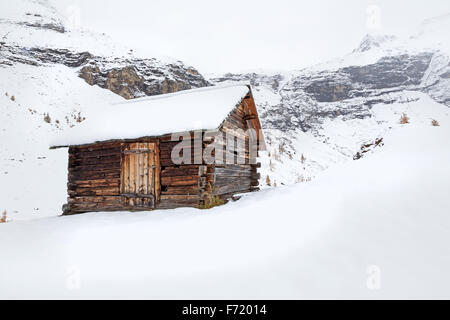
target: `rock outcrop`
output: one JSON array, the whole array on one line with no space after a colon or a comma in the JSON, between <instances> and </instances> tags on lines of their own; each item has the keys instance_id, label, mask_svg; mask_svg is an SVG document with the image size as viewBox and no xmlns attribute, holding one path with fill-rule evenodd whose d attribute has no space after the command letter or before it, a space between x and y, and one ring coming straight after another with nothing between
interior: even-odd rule
<instances>
[{"instance_id":1,"label":"rock outcrop","mask_svg":"<svg viewBox=\"0 0 450 320\"><path fill-rule=\"evenodd\" d=\"M95 56L88 52L74 52L67 49L41 48L25 48L3 43L0 47L0 65L9 66L17 63L36 65L56 63L75 68L81 78L91 85L97 85L120 95L126 99L174 92L183 90L211 85L195 68L186 66L180 61L165 63L153 58L145 59L123 57L113 58Z\"/></svg>"},{"instance_id":2,"label":"rock outcrop","mask_svg":"<svg viewBox=\"0 0 450 320\"><path fill-rule=\"evenodd\" d=\"M117 66L112 66L112 62L105 59L96 58L86 65L82 67L79 74L85 81L91 85L97 85L118 94L127 99L130 99L138 97L169 93L194 88L203 87L211 84L202 77L195 68L185 66L180 62L168 64L163 66L155 59L126 59L118 63L114 59L114 65L120 64Z\"/></svg>"},{"instance_id":3,"label":"rock outcrop","mask_svg":"<svg viewBox=\"0 0 450 320\"><path fill-rule=\"evenodd\" d=\"M441 73L436 82L429 84L424 82L424 78L430 76L433 60L438 53L429 51L415 54L402 54L380 58L377 62L366 65L357 65L343 67L333 71L305 69L288 75L284 74L227 74L210 79L215 83L242 81L250 81L257 93L260 88L264 88L264 94L258 97L258 103L263 105L262 120L266 128L278 129L284 132L299 130L306 131L320 128L320 124L327 119L342 117L346 119L362 119L371 116L370 110L372 106L381 103L390 104L396 102L395 93L406 90L431 92L438 87L439 83L446 80L445 73ZM435 95L436 101L443 102L450 98L448 91L439 90ZM269 91L279 99L265 99L265 91Z\"/></svg>"}]
</instances>

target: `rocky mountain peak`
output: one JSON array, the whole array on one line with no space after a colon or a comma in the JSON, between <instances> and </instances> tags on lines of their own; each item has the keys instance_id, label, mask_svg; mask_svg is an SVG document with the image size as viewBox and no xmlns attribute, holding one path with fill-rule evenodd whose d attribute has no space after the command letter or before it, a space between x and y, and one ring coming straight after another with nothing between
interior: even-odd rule
<instances>
[{"instance_id":1,"label":"rocky mountain peak","mask_svg":"<svg viewBox=\"0 0 450 320\"><path fill-rule=\"evenodd\" d=\"M45 30L51 30L60 33L64 33L66 30L63 17L47 0L15 0L13 5L3 0L0 5L0 25L13 25ZM17 33L10 36L18 36L19 30L6 30L5 34L1 34L2 37L7 38L10 33Z\"/></svg>"},{"instance_id":2,"label":"rocky mountain peak","mask_svg":"<svg viewBox=\"0 0 450 320\"><path fill-rule=\"evenodd\" d=\"M64 17L45 0L16 0L14 6L8 5L3 0L0 5L0 25L4 31L0 40L0 67L9 67L19 63L35 66L46 66L54 64L59 64L69 67L90 85L97 85L102 88L107 89L127 99L150 95L169 93L182 90L210 85L194 67L186 65L174 59L152 57L148 58L136 57L131 49L117 44L103 34L97 34L88 30L72 30L66 27Z\"/></svg>"},{"instance_id":3,"label":"rocky mountain peak","mask_svg":"<svg viewBox=\"0 0 450 320\"><path fill-rule=\"evenodd\" d=\"M388 43L393 41L397 39L395 36L391 35L379 35L367 34L362 40L359 45L353 52L365 52L375 48L379 48Z\"/></svg>"}]
</instances>

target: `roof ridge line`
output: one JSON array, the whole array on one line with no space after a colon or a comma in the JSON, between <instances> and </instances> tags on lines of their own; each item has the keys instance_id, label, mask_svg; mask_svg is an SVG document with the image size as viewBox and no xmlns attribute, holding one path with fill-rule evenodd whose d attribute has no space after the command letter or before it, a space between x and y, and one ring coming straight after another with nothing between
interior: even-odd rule
<instances>
[{"instance_id":1,"label":"roof ridge line","mask_svg":"<svg viewBox=\"0 0 450 320\"><path fill-rule=\"evenodd\" d=\"M178 91L170 93L163 94L143 97L131 99L124 101L111 103L111 105L116 105L129 104L144 101L150 101L168 98L197 92L203 92L216 90L228 88L232 87L245 86L250 86L250 82L246 81L238 82L228 84L210 86L197 88Z\"/></svg>"}]
</instances>

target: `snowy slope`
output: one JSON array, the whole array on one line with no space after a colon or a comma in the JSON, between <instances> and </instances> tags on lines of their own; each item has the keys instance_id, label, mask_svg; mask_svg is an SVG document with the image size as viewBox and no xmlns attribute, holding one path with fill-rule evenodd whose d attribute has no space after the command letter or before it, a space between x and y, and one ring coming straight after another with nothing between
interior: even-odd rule
<instances>
[{"instance_id":1,"label":"snowy slope","mask_svg":"<svg viewBox=\"0 0 450 320\"><path fill-rule=\"evenodd\" d=\"M313 181L289 187L275 188L246 196L242 200L206 211L189 208L149 213L97 213L66 217L55 217L23 222L0 224L0 270L0 298L298 298L450 298L450 278L447 271L450 267L449 230L450 226L449 205L450 172L448 164L450 160L449 121L439 127L413 123L390 131L384 138L385 146L359 160L345 163L323 172Z\"/></svg>"},{"instance_id":2,"label":"snowy slope","mask_svg":"<svg viewBox=\"0 0 450 320\"><path fill-rule=\"evenodd\" d=\"M194 68L186 66L180 61L164 57L140 57L131 50L115 43L106 34L98 34L73 26L64 15L58 12L45 0L0 1L0 195L0 212L6 209L9 221L60 215L62 205L66 202L67 150L49 151L50 142L63 131L81 125L89 115L109 107L111 103L123 102L125 98L163 93L209 85Z\"/></svg>"},{"instance_id":3,"label":"snowy slope","mask_svg":"<svg viewBox=\"0 0 450 320\"><path fill-rule=\"evenodd\" d=\"M69 67L55 65L44 67L38 67L19 64L8 68L0 68L0 103L2 110L0 114L0 139L1 143L0 156L0 195L0 211L7 210L9 219L16 220L60 214L62 204L66 201L67 163L67 150L49 151L49 145L55 135L83 121L86 110L84 106L92 106L99 107L110 102L122 101L122 98L108 91L85 85Z\"/></svg>"},{"instance_id":4,"label":"snowy slope","mask_svg":"<svg viewBox=\"0 0 450 320\"><path fill-rule=\"evenodd\" d=\"M126 99L210 85L196 70L177 61L137 56L104 36L68 26L64 18L43 0L0 1L0 211L7 210L7 223L0 223L0 298L386 298L450 298L449 206L450 172L449 52L441 31L447 29L448 15L426 21L408 40L385 37L366 37L355 51L342 58L309 68L290 72L250 73L214 77L213 82L250 81L265 129L268 151L263 155L262 182L277 187L244 196L241 200L205 211L189 208L143 213L117 212L58 217L66 200L67 150L49 150L50 141L63 131L83 125L90 115ZM369 145L360 160L351 161L363 143ZM409 124L398 123L403 112L411 119ZM383 138L383 143L375 147L376 138ZM437 120L441 126L431 126L431 120Z\"/></svg>"},{"instance_id":5,"label":"snowy slope","mask_svg":"<svg viewBox=\"0 0 450 320\"><path fill-rule=\"evenodd\" d=\"M215 83L232 83L236 81L250 81L261 116L269 151L263 158L263 177L272 185L286 185L311 179L323 170L341 162L351 160L363 145L371 143L382 137L391 129L399 126L399 118L404 113L414 112L414 121L430 123L432 118L438 120L447 113L450 103L450 59L449 40L444 31L450 22L450 15L444 15L424 22L407 38L379 35L367 35L353 52L337 59L292 72L256 72L237 74L211 75L211 81Z\"/></svg>"},{"instance_id":6,"label":"snowy slope","mask_svg":"<svg viewBox=\"0 0 450 320\"><path fill-rule=\"evenodd\" d=\"M69 18L60 13L45 0L5 0L0 2L0 32L1 41L24 47L65 48L74 51L89 51L95 55L118 56L129 53L129 49L116 43L105 34L97 34L83 29L76 25L71 26L69 22Z\"/></svg>"}]
</instances>

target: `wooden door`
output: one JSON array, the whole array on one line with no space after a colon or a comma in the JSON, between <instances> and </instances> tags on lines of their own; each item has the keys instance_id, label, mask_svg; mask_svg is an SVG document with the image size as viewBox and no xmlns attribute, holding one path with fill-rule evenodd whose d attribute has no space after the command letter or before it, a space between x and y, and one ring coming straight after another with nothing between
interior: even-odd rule
<instances>
[{"instance_id":1,"label":"wooden door","mask_svg":"<svg viewBox=\"0 0 450 320\"><path fill-rule=\"evenodd\" d=\"M159 183L159 157L156 143L149 143L132 143L124 144L122 151L121 193L124 205L133 208L154 208L156 202L158 197Z\"/></svg>"}]
</instances>

